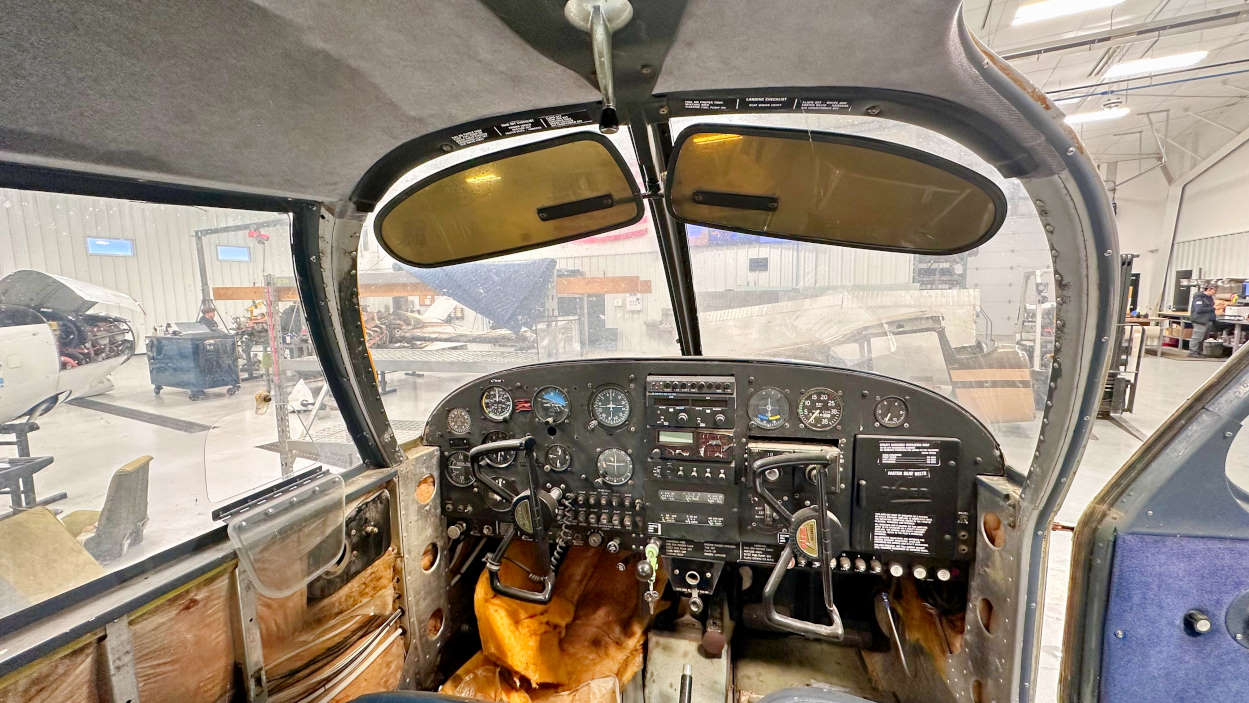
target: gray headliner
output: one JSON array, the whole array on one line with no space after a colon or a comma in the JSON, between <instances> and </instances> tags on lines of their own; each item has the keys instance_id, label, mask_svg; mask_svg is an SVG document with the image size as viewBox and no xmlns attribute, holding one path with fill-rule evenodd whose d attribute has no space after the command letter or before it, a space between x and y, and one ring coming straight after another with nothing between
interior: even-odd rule
<instances>
[{"instance_id":1,"label":"gray headliner","mask_svg":"<svg viewBox=\"0 0 1249 703\"><path fill-rule=\"evenodd\" d=\"M204 3L170 3L111 0L0 1L0 160L36 164L336 202L345 199L363 172L386 152L419 135L481 117L598 99L588 81L533 50L484 6L472 0L343 4L329 0L216 0ZM787 0L784 12L761 12L752 0L691 0L657 85L660 91L787 86L871 86L925 93L956 102L1001 121L1019 142L1052 159L1040 134L978 77L958 42L958 0L903 0L879 4L866 14L856 0ZM887 46L906 46L906 51L880 51ZM1062 170L1055 159L1044 170Z\"/></svg>"}]
</instances>

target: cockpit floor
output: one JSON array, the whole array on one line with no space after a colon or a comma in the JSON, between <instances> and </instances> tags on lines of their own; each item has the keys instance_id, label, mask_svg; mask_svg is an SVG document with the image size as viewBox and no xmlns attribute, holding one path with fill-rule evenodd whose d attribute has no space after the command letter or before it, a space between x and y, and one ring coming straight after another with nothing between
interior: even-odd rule
<instances>
[{"instance_id":1,"label":"cockpit floor","mask_svg":"<svg viewBox=\"0 0 1249 703\"><path fill-rule=\"evenodd\" d=\"M733 653L733 673L736 703L753 703L769 693L780 689L817 684L843 691L862 698L880 703L894 703L894 696L877 690L871 683L861 655L857 649L798 637L739 639L735 641L737 648Z\"/></svg>"}]
</instances>

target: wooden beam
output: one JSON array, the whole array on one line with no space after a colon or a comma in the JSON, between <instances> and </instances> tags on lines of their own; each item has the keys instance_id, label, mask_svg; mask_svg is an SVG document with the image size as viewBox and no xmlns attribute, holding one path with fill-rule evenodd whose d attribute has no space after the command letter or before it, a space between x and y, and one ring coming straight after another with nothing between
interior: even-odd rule
<instances>
[{"instance_id":1,"label":"wooden beam","mask_svg":"<svg viewBox=\"0 0 1249 703\"><path fill-rule=\"evenodd\" d=\"M435 290L417 281L401 283L367 283L360 286L360 298L366 298L425 296L434 296L439 295ZM232 300L239 301L264 300L264 286L220 286L212 288L214 300L223 301ZM292 301L297 299L297 290L291 286L280 286L275 289L277 301Z\"/></svg>"},{"instance_id":2,"label":"wooden beam","mask_svg":"<svg viewBox=\"0 0 1249 703\"><path fill-rule=\"evenodd\" d=\"M556 291L558 295L623 294L652 293L652 282L635 276L615 276L610 277L561 277L556 279ZM359 286L361 298L411 297L439 296L437 291L417 280L404 282L364 283ZM219 286L212 289L214 299L220 301L243 301L264 300L264 286ZM274 289L278 301L293 301L297 299L297 290L292 286L279 286Z\"/></svg>"},{"instance_id":3,"label":"wooden beam","mask_svg":"<svg viewBox=\"0 0 1249 703\"><path fill-rule=\"evenodd\" d=\"M616 276L612 277L561 277L556 280L556 295L620 294L641 293L650 293L652 289L650 280L643 280L636 276Z\"/></svg>"}]
</instances>

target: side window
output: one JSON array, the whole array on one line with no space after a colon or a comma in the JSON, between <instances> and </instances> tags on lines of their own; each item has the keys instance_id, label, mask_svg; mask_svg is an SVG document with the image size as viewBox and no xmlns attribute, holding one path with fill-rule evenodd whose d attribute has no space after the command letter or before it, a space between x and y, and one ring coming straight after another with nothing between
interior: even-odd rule
<instances>
[{"instance_id":1,"label":"side window","mask_svg":"<svg viewBox=\"0 0 1249 703\"><path fill-rule=\"evenodd\" d=\"M0 486L9 492L0 496L0 618L198 536L214 526L212 511L237 496L316 466L343 467L358 462L309 343L292 278L289 219L285 214L164 205L28 191L0 190Z\"/></svg>"}]
</instances>

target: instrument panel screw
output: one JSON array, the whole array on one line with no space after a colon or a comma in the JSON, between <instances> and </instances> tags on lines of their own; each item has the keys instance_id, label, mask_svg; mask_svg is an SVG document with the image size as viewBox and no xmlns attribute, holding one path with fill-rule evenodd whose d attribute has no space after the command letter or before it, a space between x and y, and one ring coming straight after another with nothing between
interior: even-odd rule
<instances>
[{"instance_id":1,"label":"instrument panel screw","mask_svg":"<svg viewBox=\"0 0 1249 703\"><path fill-rule=\"evenodd\" d=\"M865 108L865 113L871 116L878 116L881 112L881 108L877 105L872 105Z\"/></svg>"},{"instance_id":2,"label":"instrument panel screw","mask_svg":"<svg viewBox=\"0 0 1249 703\"><path fill-rule=\"evenodd\" d=\"M1118 639L1122 639L1126 636L1123 630L1119 629L1114 631L1114 636Z\"/></svg>"}]
</instances>

